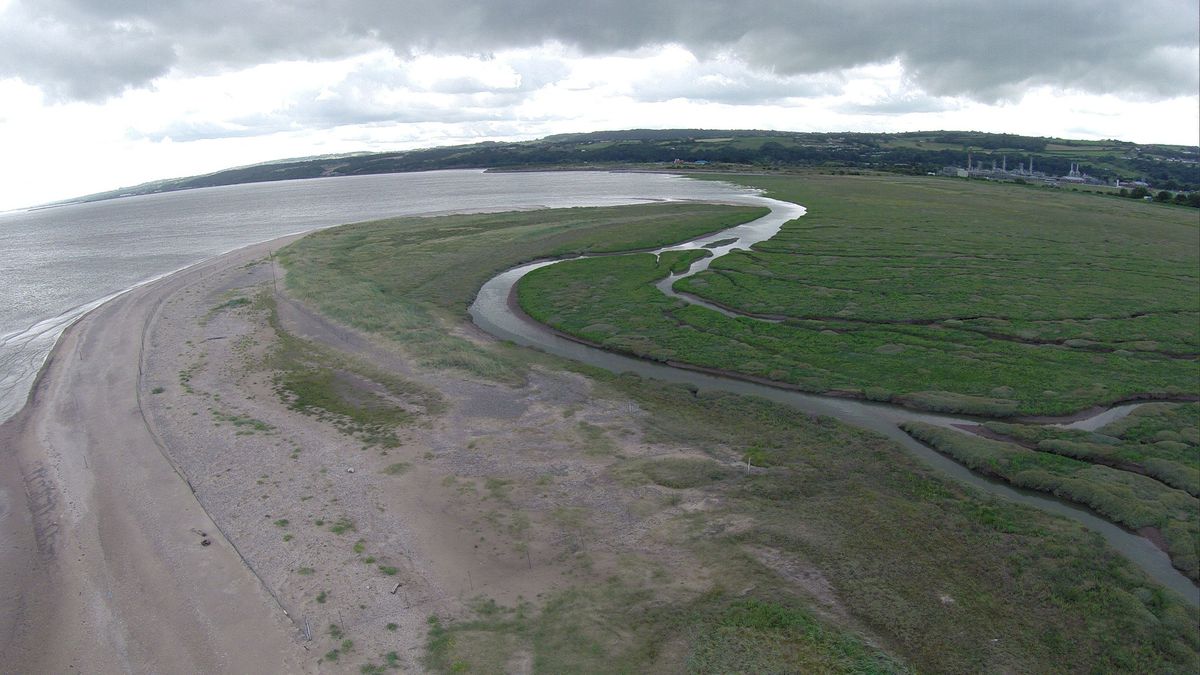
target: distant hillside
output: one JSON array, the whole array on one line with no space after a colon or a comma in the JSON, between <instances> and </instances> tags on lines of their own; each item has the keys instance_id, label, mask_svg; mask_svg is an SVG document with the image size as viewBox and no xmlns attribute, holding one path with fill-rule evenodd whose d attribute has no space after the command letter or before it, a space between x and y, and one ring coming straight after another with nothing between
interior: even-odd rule
<instances>
[{"instance_id":1,"label":"distant hillside","mask_svg":"<svg viewBox=\"0 0 1200 675\"><path fill-rule=\"evenodd\" d=\"M1101 180L1143 181L1158 190L1200 191L1200 146L1141 145L1114 140L1090 141L957 131L894 133L806 133L750 130L644 129L555 135L531 142L491 142L398 152L349 154L286 160L228 169L205 175L161 181L90 195L74 201L93 201L124 196L224 185L307 178L465 168L529 169L580 168L666 168L741 170L783 170L806 167L862 169L921 174L938 171L947 166L965 166L968 151L975 162L1009 162L1010 168L1032 157L1037 169L1049 175L1066 175L1076 163L1080 172Z\"/></svg>"}]
</instances>

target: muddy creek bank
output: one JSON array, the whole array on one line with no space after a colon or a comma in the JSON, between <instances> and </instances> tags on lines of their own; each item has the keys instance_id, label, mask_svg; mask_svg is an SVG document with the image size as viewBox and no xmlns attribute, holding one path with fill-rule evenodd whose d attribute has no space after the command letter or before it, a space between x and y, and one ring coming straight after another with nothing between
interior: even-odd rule
<instances>
[{"instance_id":1,"label":"muddy creek bank","mask_svg":"<svg viewBox=\"0 0 1200 675\"><path fill-rule=\"evenodd\" d=\"M1117 526L1085 509L1045 495L1017 489L981 476L908 436L898 426L904 421L920 421L947 427L975 422L971 418L921 412L887 404L804 393L726 375L645 360L613 353L562 335L524 315L513 300L516 285L529 272L564 260L545 260L522 265L495 276L483 285L468 311L477 326L492 336L616 373L631 373L668 382L693 386L700 390L714 390L762 397L813 415L827 416L886 436L933 468L985 492L1072 519L1104 537L1106 541L1155 580L1179 594L1193 605L1200 605L1200 589L1171 565L1169 558L1151 540ZM669 251L701 249L712 251L712 255L694 263L688 271L676 274L657 284L666 294L719 311L723 310L670 289L677 279L699 273L718 257L773 237L783 224L805 213L802 206L760 197L745 197L745 203L771 207L771 213L758 220L712 234L696 240L654 251L656 255ZM1072 428L1092 428L1122 416L1135 406L1121 405L1074 422Z\"/></svg>"}]
</instances>

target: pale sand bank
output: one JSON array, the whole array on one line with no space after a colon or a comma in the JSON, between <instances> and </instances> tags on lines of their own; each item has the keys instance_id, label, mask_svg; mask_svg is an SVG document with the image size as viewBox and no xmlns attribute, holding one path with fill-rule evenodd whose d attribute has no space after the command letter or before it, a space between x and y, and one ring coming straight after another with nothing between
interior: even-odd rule
<instances>
[{"instance_id":1,"label":"pale sand bank","mask_svg":"<svg viewBox=\"0 0 1200 675\"><path fill-rule=\"evenodd\" d=\"M699 494L681 500L662 487L624 485L608 471L614 457L705 455L694 449L643 442L640 412L627 401L603 398L583 376L535 369L525 387L510 388L415 366L393 348L330 321L273 290L277 269L264 257L284 239L227 254L117 298L88 315L64 334L24 411L0 429L0 519L6 551L0 561L0 672L357 672L363 664L392 663L419 672L429 616L464 617L476 598L487 597L509 606L569 587L592 584L628 569L676 569L677 581L666 594L690 596L709 587L706 567L672 536L679 515L711 507ZM327 421L290 409L275 391L267 358L278 337L260 306L215 310L231 298L257 298L261 292L274 296L286 331L356 357L438 393L446 410L400 430L400 447L368 449ZM330 526L344 518L354 529L335 533ZM491 341L465 325L470 340ZM199 531L214 543L204 548ZM343 648L334 663L326 655Z\"/></svg>"},{"instance_id":2,"label":"pale sand bank","mask_svg":"<svg viewBox=\"0 0 1200 675\"><path fill-rule=\"evenodd\" d=\"M219 270L243 264L284 242L278 241L243 249L193 267L157 283L135 289L89 313L64 333L49 359L24 410L0 428L0 540L5 544L0 562L0 671L37 673L104 672L274 672L302 670L302 649L292 637L293 627L212 522L164 456L141 414L138 385L144 329L167 297ZM201 546L198 531L207 533L211 546Z\"/></svg>"}]
</instances>

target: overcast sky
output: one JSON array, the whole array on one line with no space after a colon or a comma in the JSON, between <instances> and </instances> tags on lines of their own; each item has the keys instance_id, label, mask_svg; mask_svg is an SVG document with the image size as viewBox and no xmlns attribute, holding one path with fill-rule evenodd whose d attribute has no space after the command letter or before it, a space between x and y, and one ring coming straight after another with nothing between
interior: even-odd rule
<instances>
[{"instance_id":1,"label":"overcast sky","mask_svg":"<svg viewBox=\"0 0 1200 675\"><path fill-rule=\"evenodd\" d=\"M991 0L358 0L0 0L0 210L167 177L190 175L263 160L337 152L403 149L484 140L521 140L562 132L645 127L756 128L806 131L958 129L1185 144L1200 144L1200 9L1196 0Z\"/></svg>"}]
</instances>

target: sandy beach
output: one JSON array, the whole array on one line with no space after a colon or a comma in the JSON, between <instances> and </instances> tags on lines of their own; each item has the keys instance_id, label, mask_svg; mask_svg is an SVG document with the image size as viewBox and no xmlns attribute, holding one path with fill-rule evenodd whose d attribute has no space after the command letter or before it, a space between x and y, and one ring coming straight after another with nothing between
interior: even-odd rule
<instances>
[{"instance_id":1,"label":"sandy beach","mask_svg":"<svg viewBox=\"0 0 1200 675\"><path fill-rule=\"evenodd\" d=\"M0 524L3 535L0 665L12 672L356 672L366 662L419 671L430 616L461 616L481 596L510 605L626 569L634 556L645 569L695 570L678 578L672 592L695 593L707 586L702 567L685 548L661 540L675 515L708 508L702 497L680 500L659 486L622 486L606 469L613 456L705 456L693 449L643 443L637 406L596 395L590 380L578 375L536 369L526 385L515 389L412 366L399 350L323 318L287 297L269 253L294 237L237 250L120 296L82 318L63 335L24 410L0 428L4 467L0 475ZM270 355L280 336L255 298L271 297L279 325L288 334L409 381L443 402L437 414L422 415L399 431L396 447L371 447L328 420L293 409L274 390ZM349 385L369 392L377 385L354 374ZM518 673L532 666L525 661L509 665Z\"/></svg>"},{"instance_id":2,"label":"sandy beach","mask_svg":"<svg viewBox=\"0 0 1200 675\"><path fill-rule=\"evenodd\" d=\"M2 561L4 611L0 613L0 661L9 672L263 672L302 669L292 625L220 532L165 455L153 430L146 423L140 401L144 334L166 298L214 272L260 256L281 241L250 247L193 267L160 282L124 294L82 318L63 335L43 371L25 409L0 428L3 462L0 516L5 549Z\"/></svg>"}]
</instances>

